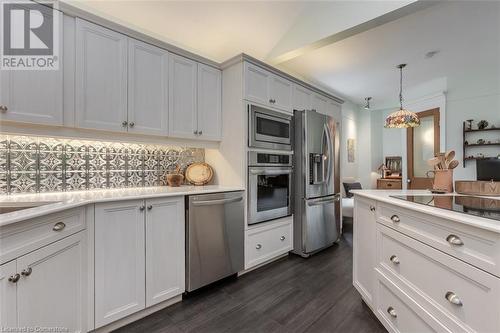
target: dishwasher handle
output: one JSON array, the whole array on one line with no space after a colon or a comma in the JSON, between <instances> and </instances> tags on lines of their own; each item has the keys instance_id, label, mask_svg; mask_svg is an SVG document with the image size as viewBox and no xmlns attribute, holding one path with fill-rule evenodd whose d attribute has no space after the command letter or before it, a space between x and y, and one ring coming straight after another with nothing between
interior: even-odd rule
<instances>
[{"instance_id":1,"label":"dishwasher handle","mask_svg":"<svg viewBox=\"0 0 500 333\"><path fill-rule=\"evenodd\" d=\"M196 201L192 202L192 205L195 206L217 205L221 205L231 203L238 202L243 200L243 197L238 197L236 198L220 199L212 200Z\"/></svg>"}]
</instances>

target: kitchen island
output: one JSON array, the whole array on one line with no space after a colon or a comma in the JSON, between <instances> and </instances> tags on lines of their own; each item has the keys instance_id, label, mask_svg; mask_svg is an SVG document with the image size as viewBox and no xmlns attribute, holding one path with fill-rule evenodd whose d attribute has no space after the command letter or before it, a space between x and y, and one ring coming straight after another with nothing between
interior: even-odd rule
<instances>
[{"instance_id":1,"label":"kitchen island","mask_svg":"<svg viewBox=\"0 0 500 333\"><path fill-rule=\"evenodd\" d=\"M481 206L482 210L464 206L465 196L434 196L428 191L400 191L356 190L354 202L353 269L353 283L365 302L372 310L389 332L500 332L500 222L497 218L500 201L494 198L486 198L487 207ZM479 199L468 197L475 205Z\"/></svg>"}]
</instances>

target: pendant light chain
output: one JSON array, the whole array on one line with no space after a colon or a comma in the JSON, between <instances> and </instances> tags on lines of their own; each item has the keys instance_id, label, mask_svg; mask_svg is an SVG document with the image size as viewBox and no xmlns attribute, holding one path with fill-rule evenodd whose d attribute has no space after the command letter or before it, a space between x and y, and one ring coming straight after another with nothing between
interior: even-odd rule
<instances>
[{"instance_id":1,"label":"pendant light chain","mask_svg":"<svg viewBox=\"0 0 500 333\"><path fill-rule=\"evenodd\" d=\"M400 65L400 91L399 95L400 103L400 110L403 110L403 100L402 91L403 73L403 69L404 65Z\"/></svg>"}]
</instances>

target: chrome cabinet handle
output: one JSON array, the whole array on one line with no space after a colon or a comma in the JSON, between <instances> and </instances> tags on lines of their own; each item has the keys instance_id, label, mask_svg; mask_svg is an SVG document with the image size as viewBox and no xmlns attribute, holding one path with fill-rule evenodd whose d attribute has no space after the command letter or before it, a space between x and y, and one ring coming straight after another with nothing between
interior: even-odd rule
<instances>
[{"instance_id":1,"label":"chrome cabinet handle","mask_svg":"<svg viewBox=\"0 0 500 333\"><path fill-rule=\"evenodd\" d=\"M19 281L20 277L21 276L17 273L13 275L8 278L8 281L12 283L17 283Z\"/></svg>"},{"instance_id":2,"label":"chrome cabinet handle","mask_svg":"<svg viewBox=\"0 0 500 333\"><path fill-rule=\"evenodd\" d=\"M398 223L400 222L400 218L396 215L392 215L390 219L393 221L391 222Z\"/></svg>"},{"instance_id":3,"label":"chrome cabinet handle","mask_svg":"<svg viewBox=\"0 0 500 333\"><path fill-rule=\"evenodd\" d=\"M194 130L196 131L193 131L193 134L198 135L198 130Z\"/></svg>"},{"instance_id":4,"label":"chrome cabinet handle","mask_svg":"<svg viewBox=\"0 0 500 333\"><path fill-rule=\"evenodd\" d=\"M2 106L4 105L0 106L0 112L4 113L8 111L8 110L7 106Z\"/></svg>"},{"instance_id":5,"label":"chrome cabinet handle","mask_svg":"<svg viewBox=\"0 0 500 333\"><path fill-rule=\"evenodd\" d=\"M396 265L399 265L400 264L400 260L399 259L396 255L392 255L390 258L390 261Z\"/></svg>"},{"instance_id":6,"label":"chrome cabinet handle","mask_svg":"<svg viewBox=\"0 0 500 333\"><path fill-rule=\"evenodd\" d=\"M446 299L451 303L458 306L463 306L463 304L459 297L453 292L449 291L448 291L445 296Z\"/></svg>"},{"instance_id":7,"label":"chrome cabinet handle","mask_svg":"<svg viewBox=\"0 0 500 333\"><path fill-rule=\"evenodd\" d=\"M370 205L370 211L374 212L376 209L375 207Z\"/></svg>"},{"instance_id":8,"label":"chrome cabinet handle","mask_svg":"<svg viewBox=\"0 0 500 333\"><path fill-rule=\"evenodd\" d=\"M464 245L464 243L458 236L451 234L446 238L446 241L452 245L460 246Z\"/></svg>"},{"instance_id":9,"label":"chrome cabinet handle","mask_svg":"<svg viewBox=\"0 0 500 333\"><path fill-rule=\"evenodd\" d=\"M271 99L268 101L272 104L273 104L277 101L275 99Z\"/></svg>"},{"instance_id":10,"label":"chrome cabinet handle","mask_svg":"<svg viewBox=\"0 0 500 333\"><path fill-rule=\"evenodd\" d=\"M135 123L134 122L130 122L129 127L134 127L135 125Z\"/></svg>"},{"instance_id":11,"label":"chrome cabinet handle","mask_svg":"<svg viewBox=\"0 0 500 333\"><path fill-rule=\"evenodd\" d=\"M256 247L256 249L261 249L262 247L262 245L261 244L257 244Z\"/></svg>"},{"instance_id":12,"label":"chrome cabinet handle","mask_svg":"<svg viewBox=\"0 0 500 333\"><path fill-rule=\"evenodd\" d=\"M55 224L53 228L53 231L62 231L66 226L67 225L63 222L59 222Z\"/></svg>"},{"instance_id":13,"label":"chrome cabinet handle","mask_svg":"<svg viewBox=\"0 0 500 333\"><path fill-rule=\"evenodd\" d=\"M202 135L203 133L203 131L201 129L198 133L198 135Z\"/></svg>"},{"instance_id":14,"label":"chrome cabinet handle","mask_svg":"<svg viewBox=\"0 0 500 333\"><path fill-rule=\"evenodd\" d=\"M283 241L287 238L285 236L281 236L280 239L282 241Z\"/></svg>"},{"instance_id":15,"label":"chrome cabinet handle","mask_svg":"<svg viewBox=\"0 0 500 333\"><path fill-rule=\"evenodd\" d=\"M140 212L141 211L144 211L145 210L145 206L143 205L139 207Z\"/></svg>"},{"instance_id":16,"label":"chrome cabinet handle","mask_svg":"<svg viewBox=\"0 0 500 333\"><path fill-rule=\"evenodd\" d=\"M26 277L30 276L32 272L32 268L30 267L29 267L25 269L21 272L21 275Z\"/></svg>"},{"instance_id":17,"label":"chrome cabinet handle","mask_svg":"<svg viewBox=\"0 0 500 333\"><path fill-rule=\"evenodd\" d=\"M148 205L147 208L148 210L152 210L153 206L152 205Z\"/></svg>"},{"instance_id":18,"label":"chrome cabinet handle","mask_svg":"<svg viewBox=\"0 0 500 333\"><path fill-rule=\"evenodd\" d=\"M123 121L122 124L123 127L127 127L128 123L128 121Z\"/></svg>"},{"instance_id":19,"label":"chrome cabinet handle","mask_svg":"<svg viewBox=\"0 0 500 333\"><path fill-rule=\"evenodd\" d=\"M397 313L395 309L391 306L389 306L387 310L387 311L393 318L397 318Z\"/></svg>"}]
</instances>

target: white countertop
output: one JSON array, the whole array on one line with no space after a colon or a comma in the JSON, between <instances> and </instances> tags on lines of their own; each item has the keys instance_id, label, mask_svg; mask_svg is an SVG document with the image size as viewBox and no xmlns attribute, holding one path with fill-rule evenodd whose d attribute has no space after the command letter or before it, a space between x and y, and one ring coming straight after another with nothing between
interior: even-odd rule
<instances>
[{"instance_id":1,"label":"white countertop","mask_svg":"<svg viewBox=\"0 0 500 333\"><path fill-rule=\"evenodd\" d=\"M87 191L26 194L0 195L0 204L5 207L7 203L17 204L29 202L32 203L55 202L37 207L25 209L0 215L0 226L1 226L65 210L90 204L123 200L145 199L150 198L204 194L220 192L226 192L244 190L243 188L212 185L205 186L192 186L170 187L165 186L115 189L95 190Z\"/></svg>"},{"instance_id":2,"label":"white countertop","mask_svg":"<svg viewBox=\"0 0 500 333\"><path fill-rule=\"evenodd\" d=\"M427 190L351 190L351 192L358 196L378 201L387 203L442 218L480 228L495 232L500 233L500 221L473 215L451 211L449 210L407 201L390 197L390 196L405 195L412 195L416 196L425 195L436 195ZM485 197L491 199L500 200L498 197ZM461 194L454 194L458 196Z\"/></svg>"}]
</instances>

